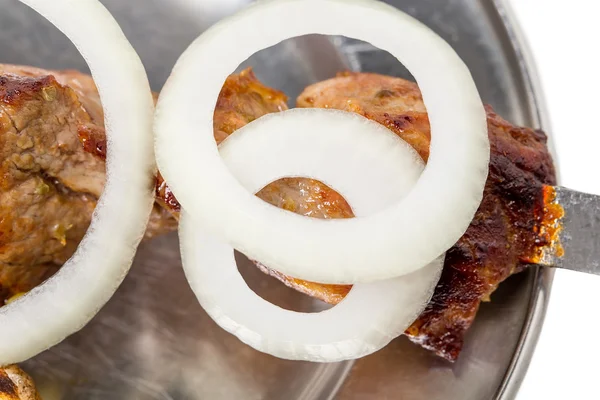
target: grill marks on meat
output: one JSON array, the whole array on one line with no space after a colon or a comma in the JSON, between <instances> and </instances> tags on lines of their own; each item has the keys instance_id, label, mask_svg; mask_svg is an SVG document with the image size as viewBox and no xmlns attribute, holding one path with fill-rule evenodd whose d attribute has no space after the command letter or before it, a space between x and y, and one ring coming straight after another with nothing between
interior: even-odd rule
<instances>
[{"instance_id":1,"label":"grill marks on meat","mask_svg":"<svg viewBox=\"0 0 600 400\"><path fill-rule=\"evenodd\" d=\"M34 68L0 65L0 305L12 296L28 291L50 277L73 253L88 227L97 201L105 182L105 163L103 159L85 151L80 138L81 131L104 134L103 115L98 95L92 79L87 75L69 71L64 72L46 71ZM163 231L176 227L174 223L169 226L166 212L158 208L163 217L156 211L151 228Z\"/></svg>"}]
</instances>

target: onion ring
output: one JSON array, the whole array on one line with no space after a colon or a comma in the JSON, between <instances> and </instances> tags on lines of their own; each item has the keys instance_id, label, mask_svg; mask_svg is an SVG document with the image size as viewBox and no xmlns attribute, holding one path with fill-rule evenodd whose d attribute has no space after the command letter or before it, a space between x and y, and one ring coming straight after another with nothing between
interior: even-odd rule
<instances>
[{"instance_id":1,"label":"onion ring","mask_svg":"<svg viewBox=\"0 0 600 400\"><path fill-rule=\"evenodd\" d=\"M355 285L348 295L340 304L329 310L312 314L300 313L282 309L262 299L247 286L237 269L232 248L202 230L190 214L183 209L179 231L184 269L189 282L204 309L223 328L256 349L281 358L322 362L332 362L361 357L379 350L405 331L422 311L430 299L441 272L444 257L413 273L384 281ZM254 193L272 181L285 176L306 176L328 182L345 197L357 215L368 215L385 208L401 199L415 183L423 169L423 163L412 147L384 127L359 115L334 110L316 109L295 109L265 116L235 132L221 144L220 151L225 163L246 189ZM334 150L340 155L331 157Z\"/></svg>"},{"instance_id":2,"label":"onion ring","mask_svg":"<svg viewBox=\"0 0 600 400\"><path fill-rule=\"evenodd\" d=\"M268 114L237 130L219 145L220 153L229 170L249 193L256 193L272 181L288 177L306 177L317 179L341 193L355 193L359 189L363 195L353 195L351 206L355 215L360 216L370 215L386 208L403 198L411 187L417 182L424 169L424 162L410 145L385 127L358 114L332 109L292 109L283 112ZM270 212L274 209L281 213L291 214L260 200ZM301 219L316 220L297 215ZM300 241L292 246L303 245ZM263 218L258 213L255 218ZM311 233L303 232L299 236Z\"/></svg>"},{"instance_id":3,"label":"onion ring","mask_svg":"<svg viewBox=\"0 0 600 400\"><path fill-rule=\"evenodd\" d=\"M284 274L315 282L345 284L391 278L414 271L430 263L457 242L467 229L482 199L489 164L489 144L485 111L469 70L450 46L431 30L396 8L374 1L346 0L281 0L255 3L244 11L217 24L200 36L180 58L159 99L155 120L156 151L159 168L185 210L207 229L250 257L274 266ZM430 157L424 172L412 191L401 201L376 214L361 218L314 221L270 208L246 190L228 170L214 142L212 120L217 97L228 74L253 53L288 38L312 33L342 35L367 41L397 57L412 72L420 86L429 114L432 133ZM321 256L317 261L306 248ZM292 242L303 246L289 246Z\"/></svg>"},{"instance_id":4,"label":"onion ring","mask_svg":"<svg viewBox=\"0 0 600 400\"><path fill-rule=\"evenodd\" d=\"M128 271L138 245L143 236L153 204L153 184L155 169L152 141L153 100L147 76L141 61L112 16L98 0L20 0L46 18L71 39L89 64L104 107L108 143L107 176L105 188L95 210L90 227L75 253L53 277L27 294L0 309L0 364L4 365L23 361L56 344L85 325L113 295Z\"/></svg>"}]
</instances>

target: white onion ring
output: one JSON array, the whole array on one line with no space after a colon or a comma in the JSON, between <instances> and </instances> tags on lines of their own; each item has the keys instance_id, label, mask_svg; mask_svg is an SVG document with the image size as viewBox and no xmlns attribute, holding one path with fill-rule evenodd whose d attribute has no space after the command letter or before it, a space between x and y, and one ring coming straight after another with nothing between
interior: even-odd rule
<instances>
[{"instance_id":1,"label":"white onion ring","mask_svg":"<svg viewBox=\"0 0 600 400\"><path fill-rule=\"evenodd\" d=\"M153 184L155 169L152 142L153 99L145 70L138 56L109 12L96 0L20 0L46 18L71 39L89 64L104 107L108 143L107 178L104 191L95 210L90 228L73 256L56 275L24 296L0 308L0 364L4 365L23 361L56 344L85 325L111 297L127 273L138 245L143 236L153 203Z\"/></svg>"},{"instance_id":2,"label":"white onion ring","mask_svg":"<svg viewBox=\"0 0 600 400\"><path fill-rule=\"evenodd\" d=\"M402 333L416 319L430 299L441 272L443 256L421 270L400 277L373 283L357 284L340 304L329 310L310 314L284 310L262 299L248 287L237 269L232 247L202 232L201 226L184 210L181 215L180 234L183 264L188 280L204 309L223 328L256 349L281 358L322 362L332 362L361 357L379 350ZM416 182L423 168L423 162L410 146L386 128L359 115L323 109L296 109L263 117L237 131L220 145L220 150L224 161L246 189L254 193L272 181L285 176L307 176L328 183L345 197L357 215L368 215L400 200Z\"/></svg>"},{"instance_id":3,"label":"white onion ring","mask_svg":"<svg viewBox=\"0 0 600 400\"><path fill-rule=\"evenodd\" d=\"M425 166L423 161L413 147L385 127L358 114L330 109L293 109L266 115L237 130L219 145L220 153L227 167L249 193L256 193L272 181L287 177L309 177L317 179L341 193L360 193L352 196L351 208L356 216L365 216L381 211L403 198L418 180ZM265 209L285 214L291 214L262 201ZM318 219L297 215L298 218L316 222ZM308 235L312 231L300 232L300 236ZM255 214L255 218L263 218L262 214ZM301 241L293 246L304 246ZM293 227L280 227L285 230Z\"/></svg>"},{"instance_id":4,"label":"white onion ring","mask_svg":"<svg viewBox=\"0 0 600 400\"><path fill-rule=\"evenodd\" d=\"M351 283L385 279L409 273L428 264L457 242L469 225L481 201L488 171L489 145L485 112L469 70L449 45L425 26L393 7L374 1L344 0L280 0L256 3L240 13L219 23L199 37L181 57L159 99L155 122L157 160L160 170L183 207L210 232L214 233L248 256L274 266L282 273L304 279L327 283ZM432 133L430 157L423 175L407 197L382 212L367 217L330 221L312 220L266 207L258 198L247 192L228 170L215 145L213 134L213 116L216 100L227 75L253 53L288 38L311 33L342 35L367 41L399 58L418 80L429 114Z\"/></svg>"}]
</instances>

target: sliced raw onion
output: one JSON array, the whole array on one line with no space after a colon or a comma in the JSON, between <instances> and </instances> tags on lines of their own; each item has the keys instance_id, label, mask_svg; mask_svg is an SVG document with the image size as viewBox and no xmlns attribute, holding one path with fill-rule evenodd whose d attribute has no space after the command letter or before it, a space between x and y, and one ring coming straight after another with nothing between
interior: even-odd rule
<instances>
[{"instance_id":1,"label":"sliced raw onion","mask_svg":"<svg viewBox=\"0 0 600 400\"><path fill-rule=\"evenodd\" d=\"M207 229L252 258L276 267L282 273L303 279L326 283L353 283L385 279L409 273L430 263L458 241L467 229L481 201L488 171L489 147L485 112L469 70L449 45L427 27L395 8L376 1L342 0L281 0L256 3L240 13L219 23L199 37L181 57L159 99L155 123L157 161L161 172L185 210ZM266 206L242 186L230 172L218 152L213 135L213 115L217 97L228 74L255 52L292 37L313 33L345 36L367 41L397 57L410 70L420 86L429 113L432 135L430 157L424 172L412 191L401 201L376 214L360 218L329 221L307 219ZM339 153L333 152L329 157L336 158Z\"/></svg>"},{"instance_id":2,"label":"sliced raw onion","mask_svg":"<svg viewBox=\"0 0 600 400\"><path fill-rule=\"evenodd\" d=\"M232 247L203 231L202 225L184 210L181 217L180 237L184 269L191 286L203 307L220 326L257 350L282 358L323 362L331 362L361 357L379 350L404 331L417 317L430 299L441 272L443 258L438 259L424 268L410 274L384 281L355 285L347 297L332 309L318 313L300 313L282 309L262 299L249 288L237 269ZM423 169L423 162L409 145L384 127L361 116L340 111L317 109L296 109L263 117L236 132L221 144L220 149L224 162L245 188L253 193L275 180L287 176L311 177L327 183L344 196L359 217L380 211L404 197L417 180ZM312 251L301 243L294 243L308 253ZM375 266L369 262L364 268ZM248 236L256 233L246 230ZM273 207L264 202L266 208Z\"/></svg>"},{"instance_id":3,"label":"sliced raw onion","mask_svg":"<svg viewBox=\"0 0 600 400\"><path fill-rule=\"evenodd\" d=\"M180 235L183 263L187 278L202 307L219 326L238 337L241 341L257 350L280 358L320 362L334 362L362 357L378 351L404 332L421 313L432 296L443 266L443 256L424 268L407 275L377 282L354 285L344 300L331 309L317 313L302 313L283 309L264 300L250 289L238 271L232 247L201 231L191 216L184 212L181 216Z\"/></svg>"},{"instance_id":4,"label":"sliced raw onion","mask_svg":"<svg viewBox=\"0 0 600 400\"><path fill-rule=\"evenodd\" d=\"M387 128L358 114L333 109L292 109L283 112L268 114L243 127L232 134L219 146L220 154L227 167L249 193L256 193L273 181L287 177L307 177L319 180L344 195L353 195L347 198L356 217L366 216L380 211L401 200L418 180L425 166L423 161L411 146ZM289 214L295 219L316 222L320 220L288 212L261 201L262 209L252 217L259 219L267 217L263 211L276 211L283 214ZM273 226L272 229L290 229L294 226ZM298 232L301 238L313 231ZM294 246L305 246L301 240Z\"/></svg>"},{"instance_id":5,"label":"sliced raw onion","mask_svg":"<svg viewBox=\"0 0 600 400\"><path fill-rule=\"evenodd\" d=\"M25 295L0 309L0 364L4 365L23 361L56 344L85 325L111 297L127 273L138 245L143 236L153 203L153 178L155 170L152 141L153 100L144 67L136 53L109 12L96 0L20 0L46 18L71 39L89 64L104 107L108 142L107 177L105 188L96 208L89 230L73 256L54 277Z\"/></svg>"}]
</instances>

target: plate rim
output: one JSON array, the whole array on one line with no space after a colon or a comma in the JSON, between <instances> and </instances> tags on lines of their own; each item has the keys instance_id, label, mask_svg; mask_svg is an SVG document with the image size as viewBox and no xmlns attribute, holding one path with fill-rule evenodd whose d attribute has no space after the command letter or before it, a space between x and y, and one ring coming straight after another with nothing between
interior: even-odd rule
<instances>
[{"instance_id":1,"label":"plate rim","mask_svg":"<svg viewBox=\"0 0 600 400\"><path fill-rule=\"evenodd\" d=\"M510 400L515 399L528 370L542 329L549 301L552 284L554 277L554 270L536 265L534 273L532 288L526 315L519 339L513 353L510 363L494 398L498 400ZM558 180L560 183L560 172L553 140L553 135L544 95L536 64L524 33L521 28L518 20L508 0L492 0L493 16L498 19L515 56L517 65L523 78L524 90L526 99L530 106L532 122L546 133L548 137L548 147L553 159Z\"/></svg>"}]
</instances>

